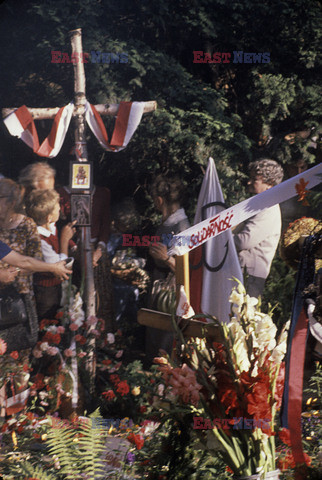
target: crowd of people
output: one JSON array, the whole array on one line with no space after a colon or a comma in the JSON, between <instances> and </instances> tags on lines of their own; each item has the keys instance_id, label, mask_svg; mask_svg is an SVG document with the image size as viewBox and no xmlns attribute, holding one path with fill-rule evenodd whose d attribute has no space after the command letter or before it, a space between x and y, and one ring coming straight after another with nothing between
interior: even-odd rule
<instances>
[{"instance_id":1,"label":"crowd of people","mask_svg":"<svg viewBox=\"0 0 322 480\"><path fill-rule=\"evenodd\" d=\"M13 350L25 350L27 356L33 346L37 342L38 322L45 318L54 318L61 304L62 284L73 273L73 282L80 283L81 270L76 227L71 210L72 191L69 186L55 187L55 171L47 162L37 162L28 165L21 171L17 182L7 178L0 178L0 298L8 285L21 295L27 307L29 321L27 331L14 327L0 331L0 337L7 342L9 352ZM134 305L138 299L138 292L134 287L131 291L117 279L113 285L111 273L111 263L122 238L121 231L129 231L126 225L126 215L130 215L134 206L129 204L115 216L115 221L111 220L110 192L107 188L94 186L91 197L91 241L95 288L97 295L97 316L103 319L106 333L115 330L120 313L125 311L124 306L128 300L117 298L124 294ZM282 219L279 204L254 216L233 230L234 239L241 266L247 278L247 291L252 296L258 297L262 294L281 235ZM158 175L151 185L151 195L156 211L162 215L162 221L155 233L159 238L167 238L188 229L190 224L183 207L183 192L181 178ZM275 160L261 159L249 165L249 191L252 195L260 193L280 183L283 178L283 169ZM149 245L148 254L152 263L150 289L146 306L153 307L151 290L156 281L173 280L175 269L175 258L168 255L168 247L160 241ZM174 336L170 333L146 327L145 351L148 364L157 355L160 348L171 354ZM76 257L73 272L66 267L66 259L71 256ZM130 228L134 228L133 222L129 222Z\"/></svg>"}]
</instances>

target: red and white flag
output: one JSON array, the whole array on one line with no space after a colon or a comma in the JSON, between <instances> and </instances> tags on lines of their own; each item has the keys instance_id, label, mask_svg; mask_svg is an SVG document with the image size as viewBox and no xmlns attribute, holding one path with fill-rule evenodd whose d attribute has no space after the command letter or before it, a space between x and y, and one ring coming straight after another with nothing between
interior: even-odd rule
<instances>
[{"instance_id":1,"label":"red and white flag","mask_svg":"<svg viewBox=\"0 0 322 480\"><path fill-rule=\"evenodd\" d=\"M57 156L63 144L71 119L74 107L73 101L64 107L60 108L54 119L53 125L50 133L39 146L39 137L31 114L26 106L24 105L16 110L5 118L4 122L11 135L18 137L23 141L39 156L50 158Z\"/></svg>"},{"instance_id":2,"label":"red and white flag","mask_svg":"<svg viewBox=\"0 0 322 480\"><path fill-rule=\"evenodd\" d=\"M189 256L190 268L190 299L192 307L196 313L200 313L209 314L216 317L220 321L226 323L230 322L230 304L228 300L234 283L232 276L243 282L243 277L238 258L231 230L229 229L218 237L210 239L190 252ZM194 222L196 224L225 210L224 200L215 165L214 160L209 158L207 170L200 190Z\"/></svg>"},{"instance_id":3,"label":"red and white flag","mask_svg":"<svg viewBox=\"0 0 322 480\"><path fill-rule=\"evenodd\" d=\"M143 113L145 102L120 102L118 113L116 118L115 125L111 140L110 142L103 122L94 106L86 102L85 109L85 118L90 128L104 149L113 152L117 152L122 150L127 146L138 126L141 120Z\"/></svg>"},{"instance_id":4,"label":"red and white flag","mask_svg":"<svg viewBox=\"0 0 322 480\"><path fill-rule=\"evenodd\" d=\"M34 121L31 114L25 105L17 109L5 118L4 122L11 135L16 136L26 143L39 156L51 158L57 156L63 144L70 122L74 108L74 103L72 102L64 107L60 108L54 119L53 125L50 133L40 145L38 135ZM105 126L101 117L93 105L86 101L85 110L85 118L90 128L103 148L112 152L117 152L122 150L127 146L138 126L141 120L144 110L145 102L120 102L120 104L111 141L109 141Z\"/></svg>"}]
</instances>

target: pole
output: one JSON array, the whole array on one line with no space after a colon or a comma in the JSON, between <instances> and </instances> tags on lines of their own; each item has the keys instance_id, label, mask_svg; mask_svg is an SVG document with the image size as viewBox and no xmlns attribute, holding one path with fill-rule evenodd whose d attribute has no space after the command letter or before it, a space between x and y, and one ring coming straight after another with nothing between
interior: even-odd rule
<instances>
[{"instance_id":1,"label":"pole","mask_svg":"<svg viewBox=\"0 0 322 480\"><path fill-rule=\"evenodd\" d=\"M74 100L75 106L74 110L75 120L75 147L80 153L79 162L88 162L88 157L85 133L85 107L86 97L84 64L80 62L73 64L74 72ZM85 282L84 299L86 306L86 314L87 318L96 314L95 307L95 295L94 276L92 260L92 253L90 240L91 238L91 227L81 227L81 250L82 274L85 275ZM77 29L69 32L71 40L72 54L77 53L82 55L82 36L81 29ZM90 374L90 391L94 390L95 364L94 348L88 356L87 369ZM93 348L95 345L95 341L93 338ZM88 193L92 196L92 191Z\"/></svg>"}]
</instances>

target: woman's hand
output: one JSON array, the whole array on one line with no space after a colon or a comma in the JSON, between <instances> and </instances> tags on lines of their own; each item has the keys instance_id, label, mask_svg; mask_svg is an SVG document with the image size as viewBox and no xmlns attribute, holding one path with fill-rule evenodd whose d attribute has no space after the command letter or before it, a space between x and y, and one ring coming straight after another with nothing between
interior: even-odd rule
<instances>
[{"instance_id":1,"label":"woman's hand","mask_svg":"<svg viewBox=\"0 0 322 480\"><path fill-rule=\"evenodd\" d=\"M53 274L62 280L68 280L69 276L67 275L73 274L72 270L67 269L65 265L67 261L61 261L54 264L47 264L48 266L48 271L52 272Z\"/></svg>"},{"instance_id":2,"label":"woman's hand","mask_svg":"<svg viewBox=\"0 0 322 480\"><path fill-rule=\"evenodd\" d=\"M149 252L152 257L155 259L153 260L163 261L163 262L167 261L169 257L167 252L167 248L164 244L160 243L152 243L149 248Z\"/></svg>"},{"instance_id":3,"label":"woman's hand","mask_svg":"<svg viewBox=\"0 0 322 480\"><path fill-rule=\"evenodd\" d=\"M2 269L0 271L0 282L3 283L12 283L15 279L20 269L15 267L8 267L10 268Z\"/></svg>"},{"instance_id":4,"label":"woman's hand","mask_svg":"<svg viewBox=\"0 0 322 480\"><path fill-rule=\"evenodd\" d=\"M169 256L168 254L166 245L165 245L161 243L152 243L149 248L149 252L151 256L152 256L156 263L164 267L165 266L169 268L174 272L175 270L175 261L174 257Z\"/></svg>"}]
</instances>

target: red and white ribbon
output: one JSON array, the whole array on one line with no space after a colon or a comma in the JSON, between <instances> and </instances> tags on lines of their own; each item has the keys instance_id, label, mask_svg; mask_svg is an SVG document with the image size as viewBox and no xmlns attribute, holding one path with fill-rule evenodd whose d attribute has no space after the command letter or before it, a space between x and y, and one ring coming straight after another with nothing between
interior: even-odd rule
<instances>
[{"instance_id":1,"label":"red and white ribbon","mask_svg":"<svg viewBox=\"0 0 322 480\"><path fill-rule=\"evenodd\" d=\"M60 108L54 119L53 125L50 133L46 139L39 146L39 139L35 124L31 114L25 105L17 109L5 118L4 122L11 135L18 137L31 148L39 156L51 158L57 156L63 144L70 122L74 108L74 103L72 102L64 107ZM103 148L109 151L116 152L123 150L128 144L137 128L142 118L145 102L121 102L119 108L112 137L110 142L102 119L94 106L86 102L85 107L85 118L90 128Z\"/></svg>"},{"instance_id":2,"label":"red and white ribbon","mask_svg":"<svg viewBox=\"0 0 322 480\"><path fill-rule=\"evenodd\" d=\"M64 107L60 108L54 119L53 125L50 133L40 145L37 131L32 116L25 105L19 108L5 118L4 122L11 135L18 137L32 149L39 156L51 158L57 156L61 148L65 138L70 122L74 108L73 101Z\"/></svg>"},{"instance_id":3,"label":"red and white ribbon","mask_svg":"<svg viewBox=\"0 0 322 480\"><path fill-rule=\"evenodd\" d=\"M182 255L203 244L211 238L215 237L253 216L263 210L297 195L304 198L307 191L317 185L322 181L322 162L320 164L269 189L248 199L243 201L236 205L223 211L216 215L205 220L174 236L171 247L168 252L169 255Z\"/></svg>"},{"instance_id":4,"label":"red and white ribbon","mask_svg":"<svg viewBox=\"0 0 322 480\"><path fill-rule=\"evenodd\" d=\"M93 105L86 101L85 110L85 118L90 128L103 148L108 151L117 152L122 150L127 146L138 126L141 120L143 113L145 102L120 102L119 108L112 137L110 142L103 122L99 114Z\"/></svg>"}]
</instances>

